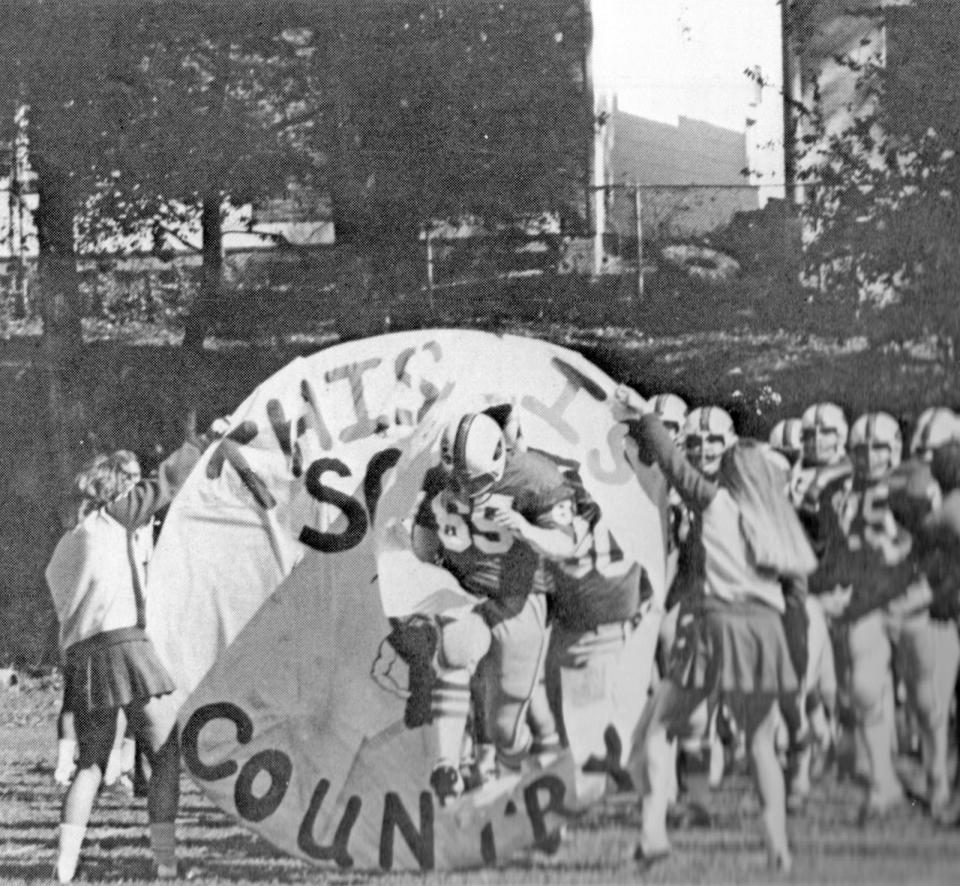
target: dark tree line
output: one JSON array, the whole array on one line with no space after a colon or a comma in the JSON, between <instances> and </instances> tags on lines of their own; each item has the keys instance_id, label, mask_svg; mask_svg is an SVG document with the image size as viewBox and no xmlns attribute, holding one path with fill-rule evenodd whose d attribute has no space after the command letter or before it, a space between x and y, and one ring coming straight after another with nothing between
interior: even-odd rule
<instances>
[{"instance_id":1,"label":"dark tree line","mask_svg":"<svg viewBox=\"0 0 960 886\"><path fill-rule=\"evenodd\" d=\"M587 10L576 0L547 0L533 4L491 3L486 0L371 0L271 3L170 0L14 0L2 37L3 119L20 103L28 106L30 154L42 200L38 220L43 261L56 256L56 272L45 276L44 320L69 345L79 342L79 315L72 264L75 251L74 220L84 214L88 236L150 226L159 235L191 216L201 224L204 281L187 327L185 348L198 350L215 314L220 276L221 208L227 197L236 205L284 194L292 181L330 194L338 239L369 253L399 239L409 242L429 220L471 217L500 221L547 209L577 216L590 118L581 70Z\"/></svg>"},{"instance_id":2,"label":"dark tree line","mask_svg":"<svg viewBox=\"0 0 960 886\"><path fill-rule=\"evenodd\" d=\"M532 4L483 0L256 0L5 0L0 31L0 127L10 127L17 109L26 108L29 154L38 189L39 281L51 464L58 488L65 488L77 442L89 430L76 384L83 356L82 307L77 278L78 242L94 243L104 235L149 231L157 250L189 220L201 230L202 281L186 322L183 351L197 355L221 308L223 203L259 203L300 186L330 195L337 241L350 245L362 270L434 219L480 218L487 222L512 222L524 214L553 210L572 220L578 217L591 112L582 70L587 7L581 0L541 0Z\"/></svg>"}]
</instances>

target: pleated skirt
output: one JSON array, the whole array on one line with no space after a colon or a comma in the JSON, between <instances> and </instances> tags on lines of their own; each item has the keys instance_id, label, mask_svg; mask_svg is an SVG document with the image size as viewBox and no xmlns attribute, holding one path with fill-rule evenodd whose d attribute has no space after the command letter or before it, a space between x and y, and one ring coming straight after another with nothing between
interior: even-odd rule
<instances>
[{"instance_id":1,"label":"pleated skirt","mask_svg":"<svg viewBox=\"0 0 960 886\"><path fill-rule=\"evenodd\" d=\"M106 631L68 647L65 652L64 676L65 709L78 713L123 707L135 702L144 702L154 696L170 693L177 687L159 659L153 646L142 628L130 627Z\"/></svg>"}]
</instances>

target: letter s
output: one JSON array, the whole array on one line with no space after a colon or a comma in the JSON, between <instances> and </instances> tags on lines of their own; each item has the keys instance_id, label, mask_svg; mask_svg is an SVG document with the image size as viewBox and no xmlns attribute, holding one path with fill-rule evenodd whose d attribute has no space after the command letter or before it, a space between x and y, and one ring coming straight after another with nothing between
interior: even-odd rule
<instances>
[{"instance_id":1,"label":"letter s","mask_svg":"<svg viewBox=\"0 0 960 886\"><path fill-rule=\"evenodd\" d=\"M336 553L348 550L359 544L367 529L368 524L367 517L362 505L357 501L344 493L324 485L321 481L323 473L331 471L342 477L352 476L350 470L340 459L322 458L313 462L308 469L305 480L307 490L318 502L330 504L340 509L346 518L348 526L340 533L324 533L310 527L304 527L301 531L299 538L301 542L323 553Z\"/></svg>"}]
</instances>

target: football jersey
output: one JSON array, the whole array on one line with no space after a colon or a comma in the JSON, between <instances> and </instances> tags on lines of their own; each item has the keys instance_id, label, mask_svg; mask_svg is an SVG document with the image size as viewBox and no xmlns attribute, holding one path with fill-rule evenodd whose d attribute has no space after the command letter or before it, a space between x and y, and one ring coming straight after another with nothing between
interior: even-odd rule
<instances>
[{"instance_id":1,"label":"football jersey","mask_svg":"<svg viewBox=\"0 0 960 886\"><path fill-rule=\"evenodd\" d=\"M851 611L861 613L881 605L904 590L912 543L911 536L896 520L890 507L890 489L886 478L863 485L847 478L835 480L824 490L819 507L824 546L820 566L810 580L811 591L828 591L839 585L852 585Z\"/></svg>"},{"instance_id":2,"label":"football jersey","mask_svg":"<svg viewBox=\"0 0 960 886\"><path fill-rule=\"evenodd\" d=\"M503 477L495 483L489 496L477 506L458 500L447 487L447 474L441 466L431 468L425 476L420 504L415 517L415 524L436 534L441 546L441 564L452 573L466 590L478 595L496 598L552 591L553 582L540 557L528 544L494 522L495 512L500 508L512 508L531 523L542 528L562 528L571 533L573 490L550 461L537 453L508 451ZM570 519L565 526L554 517L553 508L563 501L571 501Z\"/></svg>"},{"instance_id":3,"label":"football jersey","mask_svg":"<svg viewBox=\"0 0 960 886\"><path fill-rule=\"evenodd\" d=\"M549 601L551 618L570 631L592 631L600 625L622 622L636 617L641 601L653 594L639 564L627 559L619 542L603 517L602 510L586 489L580 476L580 464L574 461L548 455L557 465L574 491L575 513L572 523L575 548L571 558L546 564L555 581L555 592Z\"/></svg>"},{"instance_id":4,"label":"football jersey","mask_svg":"<svg viewBox=\"0 0 960 886\"><path fill-rule=\"evenodd\" d=\"M822 555L826 544L825 531L821 509L825 491L829 488L835 487L837 483L850 477L852 473L852 464L847 456L832 465L802 468L790 479L790 497L813 548L818 557Z\"/></svg>"}]
</instances>

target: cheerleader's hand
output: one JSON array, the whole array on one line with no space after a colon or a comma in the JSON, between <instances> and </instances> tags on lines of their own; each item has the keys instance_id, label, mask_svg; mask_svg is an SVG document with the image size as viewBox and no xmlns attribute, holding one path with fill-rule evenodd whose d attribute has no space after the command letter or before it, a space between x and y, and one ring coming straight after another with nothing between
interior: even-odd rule
<instances>
[{"instance_id":1,"label":"cheerleader's hand","mask_svg":"<svg viewBox=\"0 0 960 886\"><path fill-rule=\"evenodd\" d=\"M626 411L634 415L641 415L649 411L647 403L641 395L627 385L621 383L616 388L614 392L614 398Z\"/></svg>"}]
</instances>

